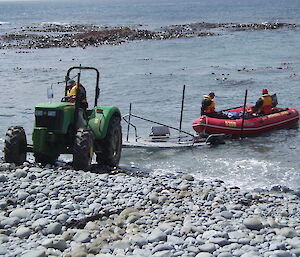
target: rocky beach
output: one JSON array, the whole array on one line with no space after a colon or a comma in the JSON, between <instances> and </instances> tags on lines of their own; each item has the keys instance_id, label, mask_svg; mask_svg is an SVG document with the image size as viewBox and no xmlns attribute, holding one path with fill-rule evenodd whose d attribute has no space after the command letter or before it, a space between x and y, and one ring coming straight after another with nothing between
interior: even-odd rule
<instances>
[{"instance_id":1,"label":"rocky beach","mask_svg":"<svg viewBox=\"0 0 300 257\"><path fill-rule=\"evenodd\" d=\"M17 167L3 162L0 165L0 243L0 256L17 256L28 257L61 256L75 257L92 256L102 257L115 256L134 256L139 257L156 256L165 257L169 256L224 257L240 256L245 257L263 256L268 257L289 257L300 256L300 210L299 197L300 193L281 186L275 186L270 189L245 190L227 185L221 180L208 181L200 180L189 174L181 175L168 173L158 176L143 173L136 168L125 170L114 170L96 169L86 172L73 170L67 165L41 167L37 164L27 163Z\"/></svg>"}]
</instances>

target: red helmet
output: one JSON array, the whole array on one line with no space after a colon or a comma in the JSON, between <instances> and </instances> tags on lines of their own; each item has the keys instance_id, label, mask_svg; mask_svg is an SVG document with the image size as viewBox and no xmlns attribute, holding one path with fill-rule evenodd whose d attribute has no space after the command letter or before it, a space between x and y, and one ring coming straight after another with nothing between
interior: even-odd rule
<instances>
[{"instance_id":1,"label":"red helmet","mask_svg":"<svg viewBox=\"0 0 300 257\"><path fill-rule=\"evenodd\" d=\"M268 90L266 89L262 89L262 94L268 94Z\"/></svg>"}]
</instances>

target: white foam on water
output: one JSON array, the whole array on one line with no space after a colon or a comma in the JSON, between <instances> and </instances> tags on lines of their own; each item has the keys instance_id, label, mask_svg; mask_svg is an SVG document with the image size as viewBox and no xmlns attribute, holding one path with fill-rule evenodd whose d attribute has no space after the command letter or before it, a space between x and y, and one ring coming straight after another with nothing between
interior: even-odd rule
<instances>
[{"instance_id":1,"label":"white foam on water","mask_svg":"<svg viewBox=\"0 0 300 257\"><path fill-rule=\"evenodd\" d=\"M270 188L275 185L280 185L284 186L288 185L292 189L296 189L298 185L293 182L297 176L299 177L295 168L283 167L281 162L273 161L259 160L251 158L247 159L230 160L223 158L219 158L212 162L209 160L204 160L206 168L205 172L196 174L203 179L218 179L222 180L227 184L247 189L262 188Z\"/></svg>"},{"instance_id":2,"label":"white foam on water","mask_svg":"<svg viewBox=\"0 0 300 257\"><path fill-rule=\"evenodd\" d=\"M41 24L42 26L46 25L50 25L63 26L67 26L72 25L70 23L60 22L55 22L57 21L52 22L48 21L50 22L42 22Z\"/></svg>"}]
</instances>

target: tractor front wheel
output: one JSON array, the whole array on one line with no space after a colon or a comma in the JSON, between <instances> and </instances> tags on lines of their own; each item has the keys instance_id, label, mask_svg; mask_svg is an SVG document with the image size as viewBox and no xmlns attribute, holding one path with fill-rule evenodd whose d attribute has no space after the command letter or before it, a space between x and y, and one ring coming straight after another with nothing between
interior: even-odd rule
<instances>
[{"instance_id":1,"label":"tractor front wheel","mask_svg":"<svg viewBox=\"0 0 300 257\"><path fill-rule=\"evenodd\" d=\"M120 121L120 117L116 116L112 116L110 120L106 136L100 143L101 143L101 149L102 149L101 153L98 153L96 159L98 164L112 166L110 167L114 167L118 166L120 158L121 158L122 140L122 133Z\"/></svg>"},{"instance_id":2,"label":"tractor front wheel","mask_svg":"<svg viewBox=\"0 0 300 257\"><path fill-rule=\"evenodd\" d=\"M11 126L13 127L9 127L8 131L6 133L5 137L4 156L5 162L11 163L15 163L16 165L20 165L24 162L26 161L27 147L27 141L25 132L23 128L24 127L16 126Z\"/></svg>"},{"instance_id":3,"label":"tractor front wheel","mask_svg":"<svg viewBox=\"0 0 300 257\"><path fill-rule=\"evenodd\" d=\"M93 136L92 132L88 129L78 129L76 134L75 139L73 150L73 165L74 169L79 170L89 170L91 166L93 154Z\"/></svg>"}]
</instances>

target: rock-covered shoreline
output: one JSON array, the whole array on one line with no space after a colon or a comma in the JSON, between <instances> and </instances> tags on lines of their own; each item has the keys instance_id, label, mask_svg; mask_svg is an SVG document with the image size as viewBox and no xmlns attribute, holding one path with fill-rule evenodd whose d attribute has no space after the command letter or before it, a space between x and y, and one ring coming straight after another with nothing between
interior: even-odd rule
<instances>
[{"instance_id":1,"label":"rock-covered shoreline","mask_svg":"<svg viewBox=\"0 0 300 257\"><path fill-rule=\"evenodd\" d=\"M177 25L173 25L162 27L157 31L145 29L140 24L138 28L122 27L106 27L87 24L66 24L44 24L37 26L30 26L17 28L13 31L0 36L0 49L28 49L51 48L63 48L78 47L85 48L89 46L97 47L103 45L118 45L128 41L139 40L163 40L177 38L204 37L211 36L217 36L227 32L241 31L273 30L282 28L293 29L298 28L299 24L279 23L249 23L245 24L237 23L215 23L199 22L189 24Z\"/></svg>"},{"instance_id":2,"label":"rock-covered shoreline","mask_svg":"<svg viewBox=\"0 0 300 257\"><path fill-rule=\"evenodd\" d=\"M25 257L60 256L78 257L83 256L134 256L138 257L157 256L188 256L207 257L211 256L226 257L236 256L249 257L262 256L267 257L300 256L300 214L299 193L278 186L270 190L259 189L250 191L228 186L223 181L202 181L188 174L181 176L175 174L155 175L141 173L137 170L106 172L101 173L76 171L67 166L57 167L41 167L37 165L26 163L18 167L5 163L0 163L0 256L21 256Z\"/></svg>"}]
</instances>

